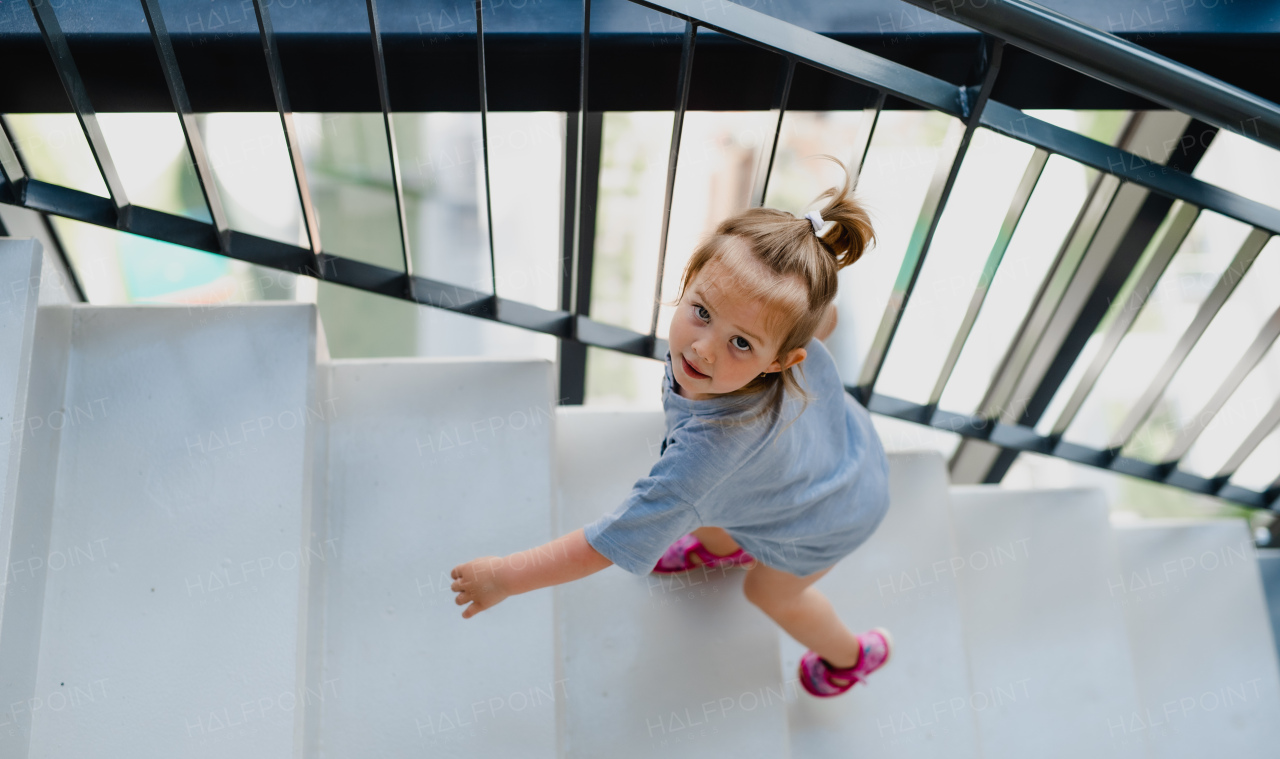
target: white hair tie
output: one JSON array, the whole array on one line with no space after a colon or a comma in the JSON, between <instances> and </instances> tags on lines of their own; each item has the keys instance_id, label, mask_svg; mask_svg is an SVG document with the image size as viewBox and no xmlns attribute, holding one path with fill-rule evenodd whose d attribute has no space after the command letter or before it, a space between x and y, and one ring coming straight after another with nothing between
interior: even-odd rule
<instances>
[{"instance_id":1,"label":"white hair tie","mask_svg":"<svg viewBox=\"0 0 1280 759\"><path fill-rule=\"evenodd\" d=\"M805 215L805 218L811 222L814 234L821 237L822 231L825 227L826 223L818 211L814 211Z\"/></svg>"}]
</instances>

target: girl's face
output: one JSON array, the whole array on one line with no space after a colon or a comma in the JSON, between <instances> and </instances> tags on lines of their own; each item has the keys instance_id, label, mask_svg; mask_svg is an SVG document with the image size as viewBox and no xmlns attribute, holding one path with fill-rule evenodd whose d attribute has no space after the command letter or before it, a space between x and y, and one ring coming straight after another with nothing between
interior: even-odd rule
<instances>
[{"instance_id":1,"label":"girl's face","mask_svg":"<svg viewBox=\"0 0 1280 759\"><path fill-rule=\"evenodd\" d=\"M717 259L707 264L687 286L678 305L669 330L669 340L673 373L686 398L704 400L740 389L763 372L778 372L804 360L806 353L803 348L794 349L781 363L777 357L779 339L766 330L764 309L760 303L745 301L737 295L727 268Z\"/></svg>"}]
</instances>

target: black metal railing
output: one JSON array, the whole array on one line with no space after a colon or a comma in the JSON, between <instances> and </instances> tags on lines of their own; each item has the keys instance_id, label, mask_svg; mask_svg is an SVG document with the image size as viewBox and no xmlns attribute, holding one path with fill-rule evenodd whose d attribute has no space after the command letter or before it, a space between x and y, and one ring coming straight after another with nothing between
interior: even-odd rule
<instances>
[{"instance_id":1,"label":"black metal railing","mask_svg":"<svg viewBox=\"0 0 1280 759\"><path fill-rule=\"evenodd\" d=\"M985 481L997 481L1019 451L1041 453L1261 508L1273 507L1280 496L1280 478L1261 493L1233 485L1230 476L1280 420L1280 398L1215 477L1199 477L1177 467L1205 424L1183 428L1163 461L1153 463L1120 455L1239 278L1273 235L1280 233L1280 210L1194 178L1189 172L1205 148L1163 164L1037 119L991 98L1007 43L1194 118L1210 140L1218 128L1235 132L1274 148L1280 147L1280 106L1023 0L984 4L907 1L985 33L973 85L957 85L735 4L655 0L631 1L684 24L666 178L656 287L661 289L683 121L700 37L721 35L779 55L785 66L773 95L774 133L751 192L752 203L763 203L798 62L878 93L855 155L864 156L887 96L961 120L943 147L890 297L851 393L874 412L938 428L995 446L1002 454L985 472ZM588 103L592 29L591 0L583 0L578 111L568 113L560 309L542 308L498 296L491 209L486 213L493 292L487 293L414 274L383 45L376 0L365 0L398 218L404 269L394 270L326 252L321 245L268 3L252 0L267 71L289 153L309 245L292 245L237 231L227 221L158 0L141 0L158 59L212 223L130 204L99 128L92 104L52 5L27 0L108 190L106 198L34 179L24 167L0 175L0 201L395 298L553 335L562 340L562 390L581 400L587 345L658 359L667 351L659 335L657 297L647 334L605 324L589 318L602 116ZM1148 201L1119 244L1077 313L1058 312L1058 302L1036 303L1060 316L1056 333L1024 329L975 415L937 408L1011 237L1052 154L1100 171L1110 192L1137 187ZM1108 448L1096 449L1062 440L1062 435L1133 320L1117 319L1049 435L1035 427L1120 285L1166 215L1172 219L1133 293L1138 308L1202 209L1242 221L1254 230ZM974 133L980 126L1035 148L929 398L923 405L875 392L878 380ZM489 205L488 83L485 71L485 3L475 0L474 16L486 199ZM1205 409L1213 416L1277 337L1280 321L1270 321ZM1061 266L1051 276L1074 277Z\"/></svg>"}]
</instances>

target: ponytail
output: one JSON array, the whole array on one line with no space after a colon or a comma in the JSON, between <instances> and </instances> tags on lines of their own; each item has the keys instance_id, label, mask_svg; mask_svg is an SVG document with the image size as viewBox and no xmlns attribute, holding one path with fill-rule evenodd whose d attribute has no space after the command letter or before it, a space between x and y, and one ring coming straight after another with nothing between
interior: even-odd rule
<instances>
[{"instance_id":1,"label":"ponytail","mask_svg":"<svg viewBox=\"0 0 1280 759\"><path fill-rule=\"evenodd\" d=\"M856 262L875 241L875 235L867 210L855 199L853 177L838 159L829 155L816 156L831 161L841 168L845 175L843 186L830 188L818 196L814 202L829 199L819 213L827 225L817 237L823 245L835 258L837 269L841 269Z\"/></svg>"}]
</instances>

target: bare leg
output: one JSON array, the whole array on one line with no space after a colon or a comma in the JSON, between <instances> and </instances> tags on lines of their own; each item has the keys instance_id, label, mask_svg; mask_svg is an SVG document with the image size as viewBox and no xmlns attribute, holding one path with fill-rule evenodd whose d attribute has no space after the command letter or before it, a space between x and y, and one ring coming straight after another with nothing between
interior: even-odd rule
<instances>
[{"instance_id":1,"label":"bare leg","mask_svg":"<svg viewBox=\"0 0 1280 759\"><path fill-rule=\"evenodd\" d=\"M833 667L842 668L855 666L860 656L860 645L856 636L841 622L829 600L811 585L828 572L830 567L802 578L757 562L749 571L744 583L744 593L749 600L763 611L797 641L815 652Z\"/></svg>"},{"instance_id":2,"label":"bare leg","mask_svg":"<svg viewBox=\"0 0 1280 759\"><path fill-rule=\"evenodd\" d=\"M740 547L726 531L718 527L702 527L694 530L692 534L712 553L718 556L724 556L734 553ZM691 554L691 560L696 564L702 563L695 554Z\"/></svg>"}]
</instances>

